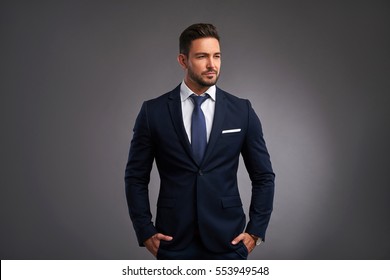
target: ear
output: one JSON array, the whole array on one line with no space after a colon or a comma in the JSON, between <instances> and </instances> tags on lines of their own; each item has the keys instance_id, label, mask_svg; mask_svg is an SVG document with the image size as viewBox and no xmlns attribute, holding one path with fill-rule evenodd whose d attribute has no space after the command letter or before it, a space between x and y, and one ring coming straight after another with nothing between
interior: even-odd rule
<instances>
[{"instance_id":1,"label":"ear","mask_svg":"<svg viewBox=\"0 0 390 280\"><path fill-rule=\"evenodd\" d=\"M179 54L177 58L178 62L184 70L188 68L187 65L187 56L183 54Z\"/></svg>"}]
</instances>

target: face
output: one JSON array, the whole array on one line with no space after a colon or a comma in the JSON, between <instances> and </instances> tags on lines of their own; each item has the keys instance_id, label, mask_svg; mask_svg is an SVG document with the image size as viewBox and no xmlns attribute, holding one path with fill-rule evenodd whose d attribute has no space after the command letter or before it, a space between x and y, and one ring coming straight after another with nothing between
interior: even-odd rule
<instances>
[{"instance_id":1,"label":"face","mask_svg":"<svg viewBox=\"0 0 390 280\"><path fill-rule=\"evenodd\" d=\"M185 79L186 84L196 93L200 94L207 90L211 86L215 85L219 77L221 61L221 54L218 40L214 38L200 38L192 41L188 55L180 54L178 60L181 65L186 72Z\"/></svg>"}]
</instances>

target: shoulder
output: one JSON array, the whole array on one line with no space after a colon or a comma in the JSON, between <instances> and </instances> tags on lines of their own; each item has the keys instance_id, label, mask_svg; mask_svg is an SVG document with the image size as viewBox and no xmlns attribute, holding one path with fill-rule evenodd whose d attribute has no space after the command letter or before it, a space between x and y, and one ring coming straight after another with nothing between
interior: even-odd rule
<instances>
[{"instance_id":1,"label":"shoulder","mask_svg":"<svg viewBox=\"0 0 390 280\"><path fill-rule=\"evenodd\" d=\"M218 103L218 98L222 98L229 104L231 104L236 106L240 106L247 107L245 108L251 107L250 101L248 99L242 98L230 93L223 90L217 87L217 101Z\"/></svg>"},{"instance_id":2,"label":"shoulder","mask_svg":"<svg viewBox=\"0 0 390 280\"><path fill-rule=\"evenodd\" d=\"M179 98L180 98L180 85L178 86L172 90L161 95L155 98L145 101L145 103L149 106L159 106L171 100L173 100Z\"/></svg>"}]
</instances>

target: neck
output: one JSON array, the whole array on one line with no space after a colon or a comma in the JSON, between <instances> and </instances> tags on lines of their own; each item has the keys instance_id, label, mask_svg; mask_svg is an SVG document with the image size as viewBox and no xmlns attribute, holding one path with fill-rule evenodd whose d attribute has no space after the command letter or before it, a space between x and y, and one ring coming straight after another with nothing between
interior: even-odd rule
<instances>
[{"instance_id":1,"label":"neck","mask_svg":"<svg viewBox=\"0 0 390 280\"><path fill-rule=\"evenodd\" d=\"M210 87L209 87L202 86L194 82L186 77L184 80L185 84L189 87L188 88L192 90L195 94L200 95L207 91Z\"/></svg>"}]
</instances>

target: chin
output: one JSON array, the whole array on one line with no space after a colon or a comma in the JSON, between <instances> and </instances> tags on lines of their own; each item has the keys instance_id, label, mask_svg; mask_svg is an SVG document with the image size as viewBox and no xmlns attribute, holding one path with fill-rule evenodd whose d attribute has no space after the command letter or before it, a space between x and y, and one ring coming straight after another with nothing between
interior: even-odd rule
<instances>
[{"instance_id":1,"label":"chin","mask_svg":"<svg viewBox=\"0 0 390 280\"><path fill-rule=\"evenodd\" d=\"M207 86L212 86L216 84L217 80L218 79L213 79L209 80L203 80L203 84Z\"/></svg>"},{"instance_id":2,"label":"chin","mask_svg":"<svg viewBox=\"0 0 390 280\"><path fill-rule=\"evenodd\" d=\"M215 82L205 82L201 85L205 87L210 87L215 85L217 83Z\"/></svg>"}]
</instances>

